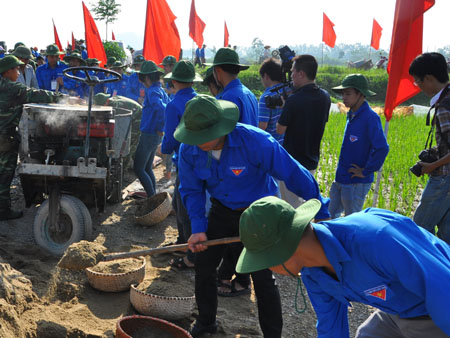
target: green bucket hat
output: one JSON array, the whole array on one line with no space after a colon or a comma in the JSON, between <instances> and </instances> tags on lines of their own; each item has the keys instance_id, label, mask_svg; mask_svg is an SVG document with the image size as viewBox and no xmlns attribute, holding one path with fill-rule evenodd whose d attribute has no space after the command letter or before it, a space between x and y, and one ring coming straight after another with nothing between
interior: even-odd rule
<instances>
[{"instance_id":1,"label":"green bucket hat","mask_svg":"<svg viewBox=\"0 0 450 338\"><path fill-rule=\"evenodd\" d=\"M82 58L80 54L75 52L73 52L69 55L67 55L62 59L67 62L68 62L72 59L76 59L80 61L81 65L86 65L86 61Z\"/></svg>"},{"instance_id":2,"label":"green bucket hat","mask_svg":"<svg viewBox=\"0 0 450 338\"><path fill-rule=\"evenodd\" d=\"M93 66L98 65L102 62L100 61L96 58L88 58L85 60L88 66Z\"/></svg>"},{"instance_id":3,"label":"green bucket hat","mask_svg":"<svg viewBox=\"0 0 450 338\"><path fill-rule=\"evenodd\" d=\"M204 85L208 85L209 81L210 83L211 81L214 77L213 71L213 67L209 67L206 71L205 76L203 82Z\"/></svg>"},{"instance_id":4,"label":"green bucket hat","mask_svg":"<svg viewBox=\"0 0 450 338\"><path fill-rule=\"evenodd\" d=\"M105 105L105 104L110 97L111 97L110 94L103 93L99 93L95 95L93 100L95 105L99 105L101 106Z\"/></svg>"},{"instance_id":5,"label":"green bucket hat","mask_svg":"<svg viewBox=\"0 0 450 338\"><path fill-rule=\"evenodd\" d=\"M11 69L24 64L23 62L19 60L16 56L12 55L8 55L1 59L0 60L0 74L1 74Z\"/></svg>"},{"instance_id":6,"label":"green bucket hat","mask_svg":"<svg viewBox=\"0 0 450 338\"><path fill-rule=\"evenodd\" d=\"M320 200L314 199L309 200L295 209L288 203L274 196L269 196L260 199L252 203L242 214L240 218L240 237L244 247L238 260L236 267L237 273L248 273L261 270L282 264L288 260L295 252L305 229L310 222L321 208Z\"/></svg>"},{"instance_id":7,"label":"green bucket hat","mask_svg":"<svg viewBox=\"0 0 450 338\"><path fill-rule=\"evenodd\" d=\"M47 46L45 53L42 53L46 56L52 56L64 54L65 53L61 52L56 44L52 44Z\"/></svg>"},{"instance_id":8,"label":"green bucket hat","mask_svg":"<svg viewBox=\"0 0 450 338\"><path fill-rule=\"evenodd\" d=\"M239 57L237 53L234 49L226 47L223 47L218 50L214 58L214 60L212 66L224 65L227 64L239 66L241 70L244 70L249 68L249 66L241 64L240 65L239 58Z\"/></svg>"},{"instance_id":9,"label":"green bucket hat","mask_svg":"<svg viewBox=\"0 0 450 338\"><path fill-rule=\"evenodd\" d=\"M170 80L174 80L187 83L192 82L202 82L203 80L200 75L195 72L195 68L191 61L182 60L175 64L173 71L164 76L164 79Z\"/></svg>"},{"instance_id":10,"label":"green bucket hat","mask_svg":"<svg viewBox=\"0 0 450 338\"><path fill-rule=\"evenodd\" d=\"M116 68L122 68L127 67L119 60L115 61L113 64L112 63L109 67L113 69Z\"/></svg>"},{"instance_id":11,"label":"green bucket hat","mask_svg":"<svg viewBox=\"0 0 450 338\"><path fill-rule=\"evenodd\" d=\"M169 56L164 57L163 61L159 65L167 66L169 65L173 65L177 62L175 57L171 55L167 55Z\"/></svg>"},{"instance_id":12,"label":"green bucket hat","mask_svg":"<svg viewBox=\"0 0 450 338\"><path fill-rule=\"evenodd\" d=\"M32 59L32 54L30 49L25 46L18 46L14 51L12 54L17 57L23 58L26 59Z\"/></svg>"},{"instance_id":13,"label":"green bucket hat","mask_svg":"<svg viewBox=\"0 0 450 338\"><path fill-rule=\"evenodd\" d=\"M238 107L233 102L222 100L218 100L210 95L199 94L186 103L185 111L179 124L174 133L174 138L179 142L191 145L197 145L205 143L228 134L234 129L238 120L240 115Z\"/></svg>"},{"instance_id":14,"label":"green bucket hat","mask_svg":"<svg viewBox=\"0 0 450 338\"><path fill-rule=\"evenodd\" d=\"M14 50L18 48L17 47L21 46L25 46L26 45L22 42L17 42L14 46Z\"/></svg>"},{"instance_id":15,"label":"green bucket hat","mask_svg":"<svg viewBox=\"0 0 450 338\"><path fill-rule=\"evenodd\" d=\"M140 71L136 71L136 73L144 74L148 74L158 72L162 73L165 72L154 63L156 62L150 61L144 61L142 65Z\"/></svg>"},{"instance_id":16,"label":"green bucket hat","mask_svg":"<svg viewBox=\"0 0 450 338\"><path fill-rule=\"evenodd\" d=\"M134 59L132 64L134 65L139 64L141 64L145 62L146 61L143 55L137 55Z\"/></svg>"},{"instance_id":17,"label":"green bucket hat","mask_svg":"<svg viewBox=\"0 0 450 338\"><path fill-rule=\"evenodd\" d=\"M369 90L368 87L368 81L366 77L364 75L360 74L351 74L346 76L343 80L341 85L332 88L333 91L339 94L345 89L350 88L354 88L358 90L360 92L366 97L368 97L376 95L376 93Z\"/></svg>"}]
</instances>

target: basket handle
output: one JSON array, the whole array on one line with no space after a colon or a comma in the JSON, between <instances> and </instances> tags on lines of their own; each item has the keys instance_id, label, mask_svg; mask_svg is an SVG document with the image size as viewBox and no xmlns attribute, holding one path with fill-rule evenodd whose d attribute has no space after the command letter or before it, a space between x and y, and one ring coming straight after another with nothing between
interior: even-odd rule
<instances>
[{"instance_id":1,"label":"basket handle","mask_svg":"<svg viewBox=\"0 0 450 338\"><path fill-rule=\"evenodd\" d=\"M102 261L110 261L118 259L132 258L156 254L167 253L177 251L187 251L188 247L188 244L179 244L165 247L161 247L143 250L123 253L117 253L105 255L102 259ZM208 246L227 244L240 242L240 237L228 237L224 238L204 241L199 243Z\"/></svg>"}]
</instances>

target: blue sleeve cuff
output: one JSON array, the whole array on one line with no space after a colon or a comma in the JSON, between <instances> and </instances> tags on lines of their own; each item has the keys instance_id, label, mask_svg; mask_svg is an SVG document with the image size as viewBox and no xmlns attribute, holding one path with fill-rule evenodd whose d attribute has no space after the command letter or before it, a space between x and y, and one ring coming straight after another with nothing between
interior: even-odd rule
<instances>
[{"instance_id":1,"label":"blue sleeve cuff","mask_svg":"<svg viewBox=\"0 0 450 338\"><path fill-rule=\"evenodd\" d=\"M207 220L206 218L201 218L203 219L192 219L191 222L191 226L192 234L204 232L206 232L208 227Z\"/></svg>"}]
</instances>

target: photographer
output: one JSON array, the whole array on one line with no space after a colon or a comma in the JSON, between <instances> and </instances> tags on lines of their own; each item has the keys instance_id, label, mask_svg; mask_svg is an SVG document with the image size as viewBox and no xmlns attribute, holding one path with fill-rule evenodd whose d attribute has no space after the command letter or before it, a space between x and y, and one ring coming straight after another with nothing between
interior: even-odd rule
<instances>
[{"instance_id":1,"label":"photographer","mask_svg":"<svg viewBox=\"0 0 450 338\"><path fill-rule=\"evenodd\" d=\"M320 152L320 144L328 118L331 102L329 94L324 90L318 87L315 82L318 65L316 59L311 55L299 55L293 58L292 73L292 79L293 85L296 91L287 98L277 125L277 134L285 134L284 139L283 146L288 152L292 156L314 175L319 162ZM300 199L286 188L283 182L280 182L280 190L282 198L294 207L298 207L301 203Z\"/></svg>"},{"instance_id":2,"label":"photographer","mask_svg":"<svg viewBox=\"0 0 450 338\"><path fill-rule=\"evenodd\" d=\"M421 170L415 175L429 174L429 178L414 216L414 222L433 233L436 225L438 229L438 236L445 241L450 244L450 118L450 86L446 60L443 55L436 53L425 53L416 57L410 65L409 73L414 79L415 83L427 96L432 97L430 104L431 108L426 120L429 122L431 109L436 109L431 124L430 137L435 129L436 146L422 152L420 157L421 161L416 164L411 170L419 164Z\"/></svg>"}]
</instances>

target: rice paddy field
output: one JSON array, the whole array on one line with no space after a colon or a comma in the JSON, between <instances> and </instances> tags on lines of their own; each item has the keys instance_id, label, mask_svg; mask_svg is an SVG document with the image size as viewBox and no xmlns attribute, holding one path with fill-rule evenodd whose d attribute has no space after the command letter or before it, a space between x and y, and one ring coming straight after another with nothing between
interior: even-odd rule
<instances>
[{"instance_id":1,"label":"rice paddy field","mask_svg":"<svg viewBox=\"0 0 450 338\"><path fill-rule=\"evenodd\" d=\"M381 182L378 197L374 205L374 191L377 178L380 173L375 174L375 180L365 202L365 208L374 206L395 211L408 217L412 217L428 178L428 175L418 178L409 171L410 167L416 163L418 154L424 147L429 128L425 124L425 116L395 116L390 120L387 139L390 149L381 172ZM346 120L346 114L340 113L332 113L329 118L321 144L321 157L316 177L323 195L327 197L335 176ZM381 117L383 126L385 125L385 116Z\"/></svg>"}]
</instances>

